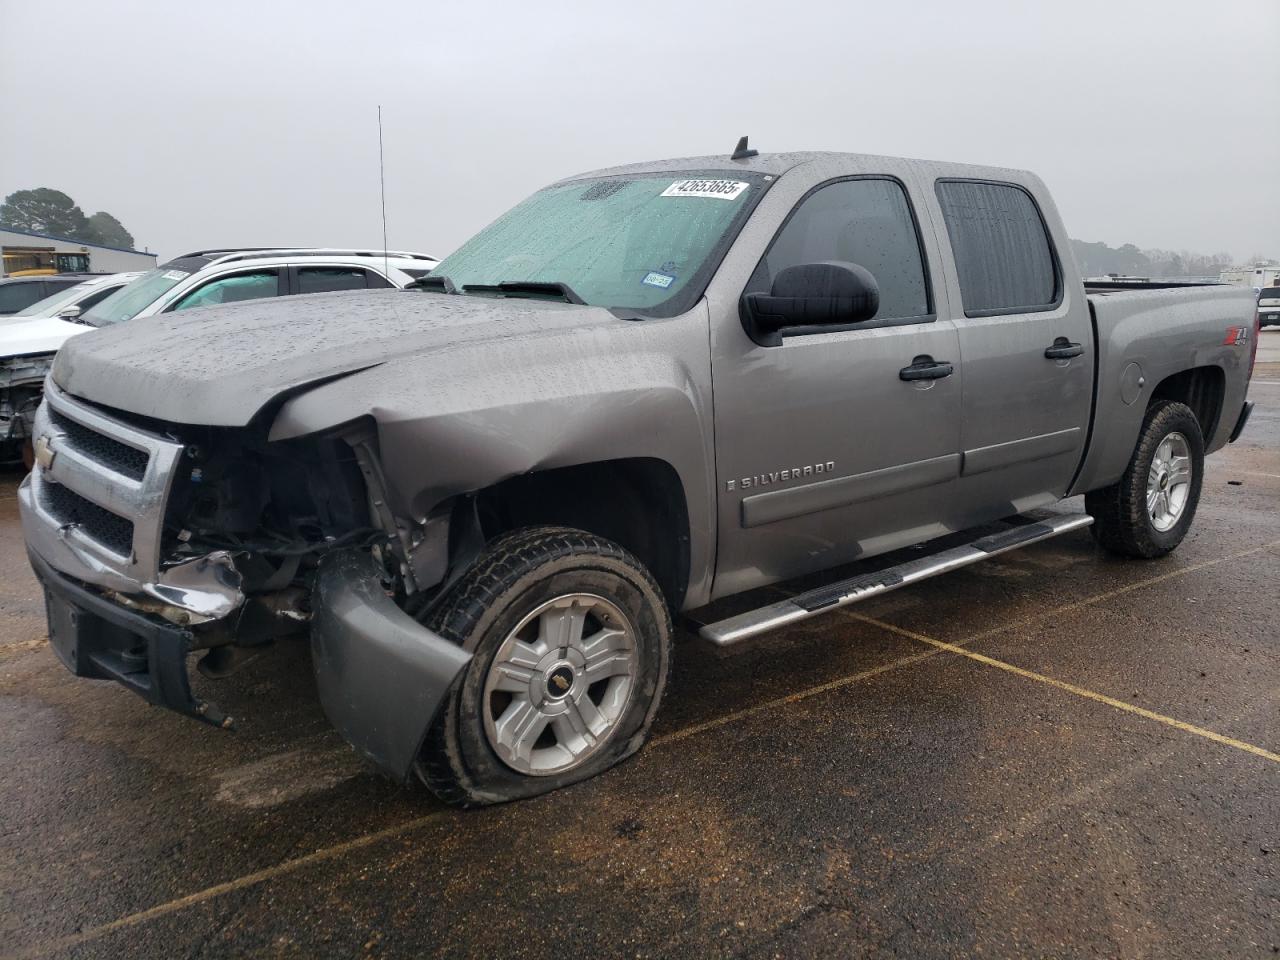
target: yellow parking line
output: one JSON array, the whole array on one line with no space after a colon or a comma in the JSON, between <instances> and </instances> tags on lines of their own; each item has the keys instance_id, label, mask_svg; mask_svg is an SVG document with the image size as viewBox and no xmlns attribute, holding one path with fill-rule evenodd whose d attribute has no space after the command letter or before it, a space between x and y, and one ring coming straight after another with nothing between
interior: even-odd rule
<instances>
[{"instance_id":1,"label":"yellow parking line","mask_svg":"<svg viewBox=\"0 0 1280 960\"><path fill-rule=\"evenodd\" d=\"M802 701L827 692L866 681L882 674L932 658L942 652L937 650L911 655L856 674L849 675L737 711L654 738L650 744L654 747L682 740L738 721L757 714Z\"/></svg>"},{"instance_id":2,"label":"yellow parking line","mask_svg":"<svg viewBox=\"0 0 1280 960\"><path fill-rule=\"evenodd\" d=\"M967 638L962 643L969 644L1017 628L1023 628L1063 614L1072 612L1083 607L1105 602L1120 596L1210 567L1240 559L1280 547L1280 540L1275 540L1261 545L1221 557L1199 562L1079 600L1068 603L982 631Z\"/></svg>"},{"instance_id":3,"label":"yellow parking line","mask_svg":"<svg viewBox=\"0 0 1280 960\"><path fill-rule=\"evenodd\" d=\"M1280 764L1280 754L1126 702L1115 698L966 649L959 645L939 640L852 612L846 612L851 618L906 636L945 652L952 653L1024 678L1048 685L1086 699L1106 705L1262 758Z\"/></svg>"},{"instance_id":4,"label":"yellow parking line","mask_svg":"<svg viewBox=\"0 0 1280 960\"><path fill-rule=\"evenodd\" d=\"M0 955L0 960L29 960L65 950L220 897L375 844L405 834L448 816L452 811L439 810L422 817L307 854L74 934L35 945L17 953ZM740 710L654 738L650 747L659 747L737 722L747 717L801 701L820 694L852 685L946 653L971 654L958 644L947 644L846 610L840 612L888 631L927 643L933 649ZM1191 565L1043 613L1047 617L1223 563L1280 546L1280 539L1259 547ZM1246 748L1251 746L1205 731L1206 736ZM1151 712L1116 701L1118 707L1145 715ZM971 643L1000 630L990 630L960 642ZM1181 722L1152 713L1150 718L1170 721L1174 726ZM1280 757L1261 750L1261 754L1280 763ZM1021 668L1002 665L1017 673ZM1195 733L1201 729L1186 725ZM1055 683L1045 676L1044 682Z\"/></svg>"},{"instance_id":5,"label":"yellow parking line","mask_svg":"<svg viewBox=\"0 0 1280 960\"><path fill-rule=\"evenodd\" d=\"M438 810L433 813L302 856L204 889L197 892L77 933L41 943L18 953L4 955L4 960L25 960L67 950L117 931L138 925L146 922L289 873L312 864L322 862L420 828L443 818L453 811Z\"/></svg>"}]
</instances>

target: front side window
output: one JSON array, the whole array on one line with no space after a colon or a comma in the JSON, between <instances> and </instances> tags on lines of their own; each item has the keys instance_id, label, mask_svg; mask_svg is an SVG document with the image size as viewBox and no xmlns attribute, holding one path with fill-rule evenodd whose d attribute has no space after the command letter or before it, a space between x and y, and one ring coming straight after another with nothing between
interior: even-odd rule
<instances>
[{"instance_id":1,"label":"front side window","mask_svg":"<svg viewBox=\"0 0 1280 960\"><path fill-rule=\"evenodd\" d=\"M965 314L969 317L1049 309L1058 301L1059 286L1055 260L1047 231L1035 203L1025 190L1010 184L941 180L935 185L954 256Z\"/></svg>"},{"instance_id":2,"label":"front side window","mask_svg":"<svg viewBox=\"0 0 1280 960\"><path fill-rule=\"evenodd\" d=\"M833 260L857 264L868 270L877 282L881 302L874 320L926 317L931 313L922 254L915 222L903 187L892 179L868 178L835 182L819 188L800 202L753 273L746 292L769 292L778 273L789 266Z\"/></svg>"},{"instance_id":3,"label":"front side window","mask_svg":"<svg viewBox=\"0 0 1280 960\"><path fill-rule=\"evenodd\" d=\"M431 274L448 278L463 293L494 294L501 283L562 283L587 304L668 317L689 308L701 294L724 252L769 181L760 174L737 171L672 172L580 180L546 188L519 204L438 264Z\"/></svg>"},{"instance_id":4,"label":"front side window","mask_svg":"<svg viewBox=\"0 0 1280 960\"><path fill-rule=\"evenodd\" d=\"M179 300L170 310L175 311L205 306L244 301L276 296L279 291L278 271L274 270L261 270L224 277L210 281Z\"/></svg>"}]
</instances>

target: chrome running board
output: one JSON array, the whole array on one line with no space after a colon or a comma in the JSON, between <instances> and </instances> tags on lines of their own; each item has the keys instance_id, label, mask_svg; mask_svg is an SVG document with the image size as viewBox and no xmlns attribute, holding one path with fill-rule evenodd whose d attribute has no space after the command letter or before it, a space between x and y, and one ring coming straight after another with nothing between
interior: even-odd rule
<instances>
[{"instance_id":1,"label":"chrome running board","mask_svg":"<svg viewBox=\"0 0 1280 960\"><path fill-rule=\"evenodd\" d=\"M719 646L728 646L769 631L985 560L990 557L1092 525L1094 519L1086 514L1054 517L985 536L966 544L870 573L860 575L817 588L779 602L703 626L698 633L701 637Z\"/></svg>"}]
</instances>

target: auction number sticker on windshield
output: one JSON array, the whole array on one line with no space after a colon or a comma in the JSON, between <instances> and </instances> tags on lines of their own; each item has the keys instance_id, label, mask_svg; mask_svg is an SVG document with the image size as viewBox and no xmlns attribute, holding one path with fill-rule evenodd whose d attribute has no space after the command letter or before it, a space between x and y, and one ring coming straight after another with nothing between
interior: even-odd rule
<instances>
[{"instance_id":1,"label":"auction number sticker on windshield","mask_svg":"<svg viewBox=\"0 0 1280 960\"><path fill-rule=\"evenodd\" d=\"M179 270L169 270L164 273L163 278L171 280L180 280L190 275L188 274L190 273Z\"/></svg>"},{"instance_id":2,"label":"auction number sticker on windshield","mask_svg":"<svg viewBox=\"0 0 1280 960\"><path fill-rule=\"evenodd\" d=\"M661 197L696 197L734 200L748 188L749 183L740 181L707 179L688 179L674 182L662 192Z\"/></svg>"}]
</instances>

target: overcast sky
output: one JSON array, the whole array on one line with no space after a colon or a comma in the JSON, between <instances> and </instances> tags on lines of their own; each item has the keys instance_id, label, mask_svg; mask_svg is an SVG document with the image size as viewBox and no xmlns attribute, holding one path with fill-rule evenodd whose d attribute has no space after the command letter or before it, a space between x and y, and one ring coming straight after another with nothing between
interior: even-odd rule
<instances>
[{"instance_id":1,"label":"overcast sky","mask_svg":"<svg viewBox=\"0 0 1280 960\"><path fill-rule=\"evenodd\" d=\"M831 2L466 3L254 2L178 3L0 0L0 194L40 185L63 189L88 213L109 210L146 246L164 256L223 244L380 245L376 104L384 110L389 243L441 256L533 189L567 174L615 163L726 151L743 132L760 150L825 149L999 164L1034 169L1050 184L1072 236L1108 243L1280 257L1280 0L1037 3L1008 0Z\"/></svg>"}]
</instances>

